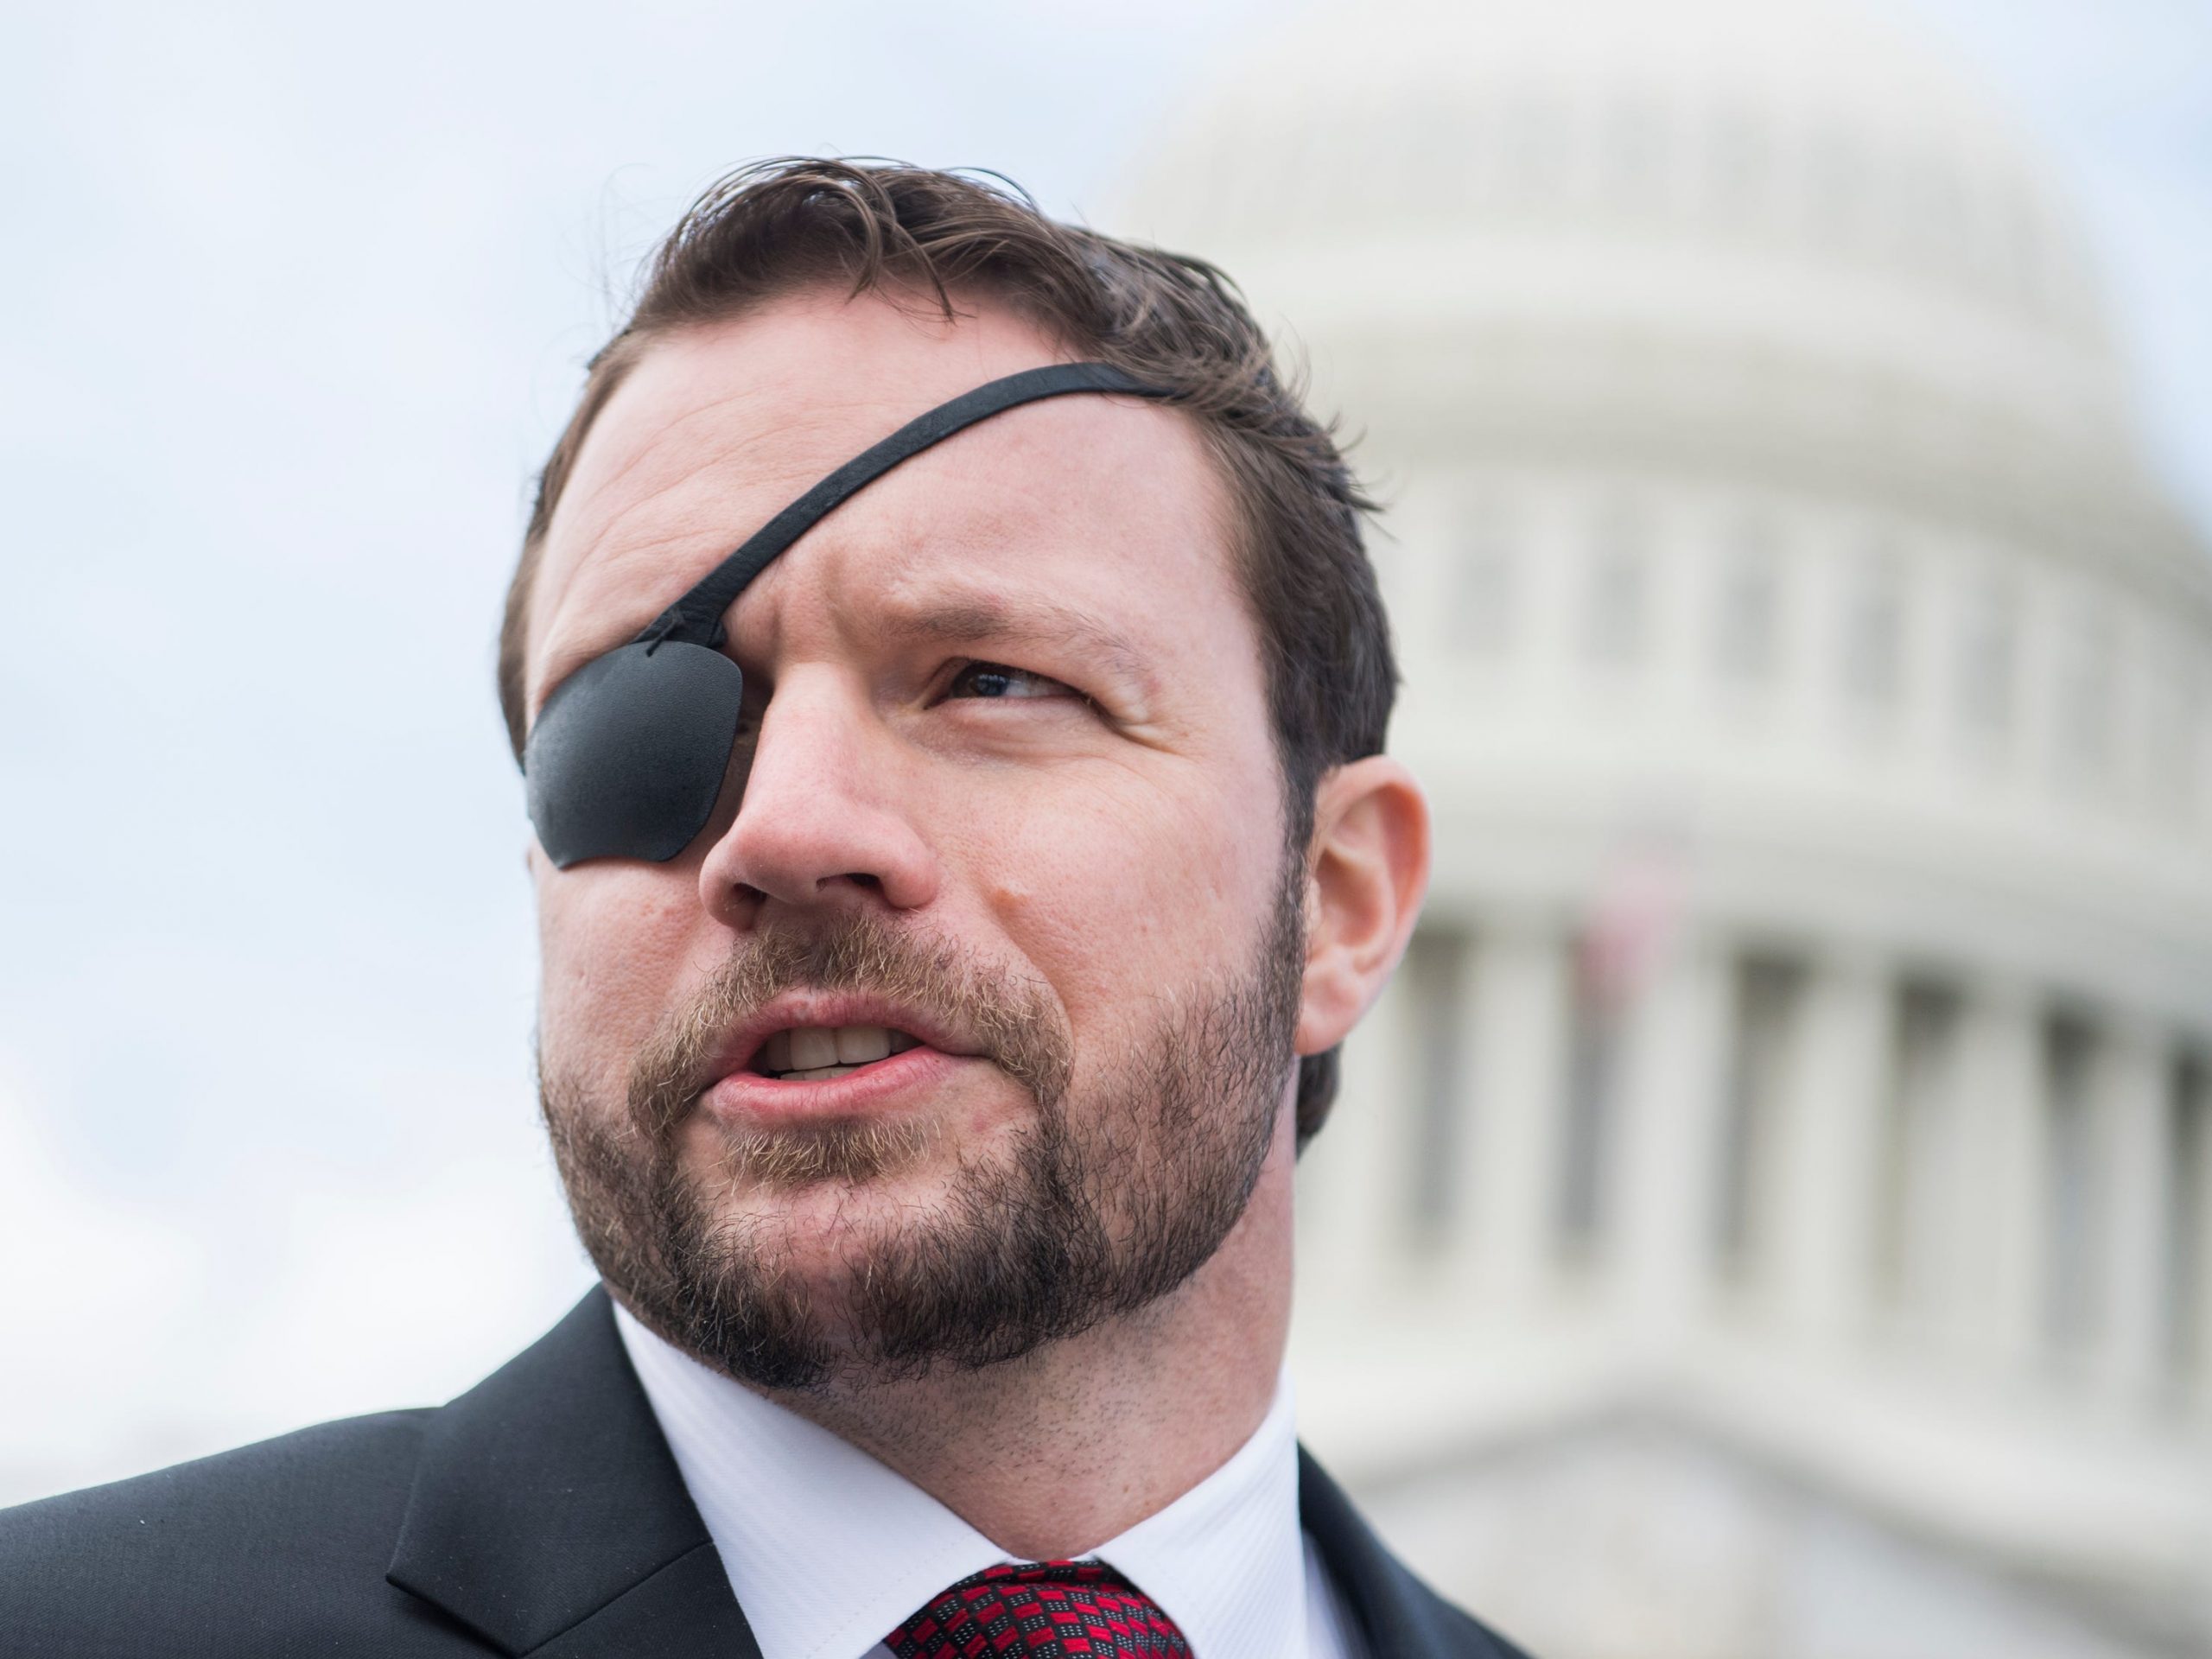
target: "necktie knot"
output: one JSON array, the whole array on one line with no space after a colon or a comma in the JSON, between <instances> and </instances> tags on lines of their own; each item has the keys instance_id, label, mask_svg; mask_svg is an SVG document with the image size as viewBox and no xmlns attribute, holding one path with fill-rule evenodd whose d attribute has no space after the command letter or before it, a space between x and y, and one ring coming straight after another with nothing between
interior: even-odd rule
<instances>
[{"instance_id":1,"label":"necktie knot","mask_svg":"<svg viewBox=\"0 0 2212 1659\"><path fill-rule=\"evenodd\" d=\"M1160 1607L1113 1569L1097 1562L1057 1561L995 1566L959 1581L943 1592L885 1638L896 1659L1143 1659L1151 1656L1189 1656L1190 1649L1182 1634Z\"/></svg>"}]
</instances>

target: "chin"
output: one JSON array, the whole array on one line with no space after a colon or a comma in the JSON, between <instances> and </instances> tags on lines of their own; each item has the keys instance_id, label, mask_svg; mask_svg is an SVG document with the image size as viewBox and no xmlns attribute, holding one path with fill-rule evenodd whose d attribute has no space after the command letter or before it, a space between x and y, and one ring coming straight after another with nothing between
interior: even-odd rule
<instances>
[{"instance_id":1,"label":"chin","mask_svg":"<svg viewBox=\"0 0 2212 1659\"><path fill-rule=\"evenodd\" d=\"M918 1221L946 1210L958 1168L973 1160L944 1154L941 1138L931 1127L857 1122L796 1134L735 1135L720 1127L697 1128L683 1151L695 1193L720 1224L752 1233L765 1244L780 1236L792 1248L814 1241L828 1248L858 1235L880 1236L887 1224Z\"/></svg>"},{"instance_id":2,"label":"chin","mask_svg":"<svg viewBox=\"0 0 2212 1659\"><path fill-rule=\"evenodd\" d=\"M899 1221L916 1223L946 1208L945 1180L941 1173L918 1169L855 1179L821 1179L794 1185L755 1185L730 1194L721 1206L722 1219L735 1227L753 1229L766 1238L779 1236L793 1249L814 1244L831 1249L896 1233Z\"/></svg>"}]
</instances>

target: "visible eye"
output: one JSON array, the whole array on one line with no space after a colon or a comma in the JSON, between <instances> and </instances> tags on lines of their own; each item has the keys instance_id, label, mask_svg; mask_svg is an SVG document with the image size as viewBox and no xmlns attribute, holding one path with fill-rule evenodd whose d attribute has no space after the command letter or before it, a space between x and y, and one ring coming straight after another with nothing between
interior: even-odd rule
<instances>
[{"instance_id":1,"label":"visible eye","mask_svg":"<svg viewBox=\"0 0 2212 1659\"><path fill-rule=\"evenodd\" d=\"M954 676L944 694L949 697L982 699L1032 700L1081 696L1062 682L1025 670L992 663L975 662L963 666Z\"/></svg>"}]
</instances>

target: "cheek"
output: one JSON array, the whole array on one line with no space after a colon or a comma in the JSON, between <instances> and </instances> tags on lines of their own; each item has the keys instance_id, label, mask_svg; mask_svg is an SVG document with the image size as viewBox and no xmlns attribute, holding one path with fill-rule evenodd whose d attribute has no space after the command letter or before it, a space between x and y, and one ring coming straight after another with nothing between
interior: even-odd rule
<instances>
[{"instance_id":1,"label":"cheek","mask_svg":"<svg viewBox=\"0 0 2212 1659\"><path fill-rule=\"evenodd\" d=\"M538 897L541 969L540 1040L544 1064L604 1087L621 1084L631 1057L671 1007L688 971L698 923L696 879L671 878L670 872L608 865L541 877Z\"/></svg>"},{"instance_id":2,"label":"cheek","mask_svg":"<svg viewBox=\"0 0 2212 1659\"><path fill-rule=\"evenodd\" d=\"M964 836L957 856L977 874L976 886L998 926L1052 986L1078 1027L1121 1020L1143 1025L1156 1010L1156 989L1193 984L1217 969L1242 970L1244 949L1273 891L1278 858L1273 774L1230 787L1219 771L1180 763L1149 770L1122 769L1046 785L1035 779Z\"/></svg>"}]
</instances>

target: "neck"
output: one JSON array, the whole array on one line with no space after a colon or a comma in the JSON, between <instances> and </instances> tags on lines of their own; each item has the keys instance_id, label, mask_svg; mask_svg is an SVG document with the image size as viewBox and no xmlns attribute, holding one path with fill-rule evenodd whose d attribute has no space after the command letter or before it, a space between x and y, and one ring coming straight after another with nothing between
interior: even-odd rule
<instances>
[{"instance_id":1,"label":"neck","mask_svg":"<svg viewBox=\"0 0 2212 1659\"><path fill-rule=\"evenodd\" d=\"M779 1402L836 1433L931 1494L1009 1554L1026 1560L1065 1560L1096 1548L1193 1488L1234 1455L1264 1420L1277 1388L1287 1331L1291 1274L1291 1147L1287 1123L1243 1215L1214 1256L1173 1294L1016 1361L975 1370L844 1385L823 1393L777 1394Z\"/></svg>"}]
</instances>

